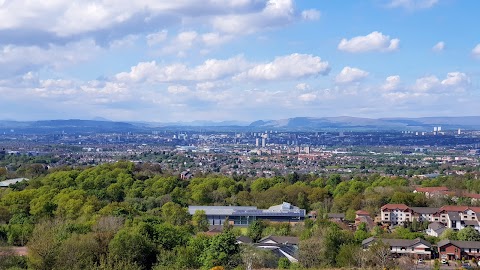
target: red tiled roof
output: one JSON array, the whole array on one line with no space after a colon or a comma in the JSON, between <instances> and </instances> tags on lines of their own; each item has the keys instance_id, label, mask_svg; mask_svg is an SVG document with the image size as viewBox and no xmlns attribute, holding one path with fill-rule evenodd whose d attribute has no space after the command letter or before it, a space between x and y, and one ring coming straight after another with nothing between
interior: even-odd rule
<instances>
[{"instance_id":1,"label":"red tiled roof","mask_svg":"<svg viewBox=\"0 0 480 270\"><path fill-rule=\"evenodd\" d=\"M356 210L356 215L370 215L370 213L366 211L362 210L358 210L357 212Z\"/></svg>"},{"instance_id":2,"label":"red tiled roof","mask_svg":"<svg viewBox=\"0 0 480 270\"><path fill-rule=\"evenodd\" d=\"M430 193L433 192L437 192L448 191L450 190L446 187L443 186L439 187L417 187L415 190L418 192L426 193L426 192Z\"/></svg>"},{"instance_id":3,"label":"red tiled roof","mask_svg":"<svg viewBox=\"0 0 480 270\"><path fill-rule=\"evenodd\" d=\"M389 209L393 209L406 210L410 208L407 205L403 204L387 204L381 207L382 210Z\"/></svg>"},{"instance_id":4,"label":"red tiled roof","mask_svg":"<svg viewBox=\"0 0 480 270\"><path fill-rule=\"evenodd\" d=\"M465 197L477 199L480 199L480 194L468 193L464 195L466 196Z\"/></svg>"},{"instance_id":5,"label":"red tiled roof","mask_svg":"<svg viewBox=\"0 0 480 270\"><path fill-rule=\"evenodd\" d=\"M467 210L470 208L467 206L461 206L447 205L440 208L439 212L443 211L452 212L462 212Z\"/></svg>"}]
</instances>

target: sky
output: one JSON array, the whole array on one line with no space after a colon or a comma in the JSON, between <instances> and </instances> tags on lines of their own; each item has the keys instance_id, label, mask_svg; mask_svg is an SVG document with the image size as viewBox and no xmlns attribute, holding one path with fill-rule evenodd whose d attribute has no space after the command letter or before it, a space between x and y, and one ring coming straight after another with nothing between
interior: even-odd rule
<instances>
[{"instance_id":1,"label":"sky","mask_svg":"<svg viewBox=\"0 0 480 270\"><path fill-rule=\"evenodd\" d=\"M40 1L18 0L0 0L0 120L85 119L102 118L119 121L139 121L168 122L201 120L220 121L234 120L241 121L276 119L304 116L310 117L345 116L378 118L385 117L465 116L480 115L480 32L478 15L480 1L440 0L199 0L46 0Z\"/></svg>"}]
</instances>

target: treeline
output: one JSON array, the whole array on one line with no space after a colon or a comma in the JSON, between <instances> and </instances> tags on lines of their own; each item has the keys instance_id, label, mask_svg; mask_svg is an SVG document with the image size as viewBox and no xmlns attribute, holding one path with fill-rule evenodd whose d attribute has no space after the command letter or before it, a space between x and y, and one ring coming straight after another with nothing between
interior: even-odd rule
<instances>
[{"instance_id":1,"label":"treeline","mask_svg":"<svg viewBox=\"0 0 480 270\"><path fill-rule=\"evenodd\" d=\"M241 234L248 234L256 239L269 234L299 236L302 240L300 247L300 263L304 266L350 266L355 258L347 256L353 247L357 250L361 241L370 236L386 234L380 227L368 229L363 225L355 233L321 218L314 222L309 220L297 226L270 224L256 225L245 232L235 228L225 228L224 233L211 237L201 234L208 229L205 214L199 213L191 216L185 208L189 205L249 205L266 208L286 201L307 210L316 210L320 217L329 212L346 213L346 220L354 220L356 210L363 209L375 215L385 203L403 203L413 206L429 206L443 203L412 192L411 184L422 184L411 179L383 176L377 174L353 176L301 174L294 173L281 177L266 178L230 177L218 175L199 175L189 180L181 180L178 175L164 174L158 164L138 164L122 161L112 164L107 164L81 169L67 167L47 170L45 174L0 190L0 241L12 246L27 246L29 251L27 258L15 258L1 263L10 262L9 266L37 269L206 269L219 265L229 269L246 266L249 262L264 267L285 267L289 263L282 262L266 253L259 257L260 251L253 251L247 247L241 248L235 244L235 237ZM394 237L410 238L420 229L412 227ZM477 182L473 176L467 174L460 179L464 184ZM309 247L313 248L320 257L308 258Z\"/></svg>"}]
</instances>

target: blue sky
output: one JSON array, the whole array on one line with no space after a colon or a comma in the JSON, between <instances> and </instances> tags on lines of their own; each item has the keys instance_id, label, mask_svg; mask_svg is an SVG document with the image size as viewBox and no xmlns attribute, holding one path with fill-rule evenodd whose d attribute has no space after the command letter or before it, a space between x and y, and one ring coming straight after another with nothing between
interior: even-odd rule
<instances>
[{"instance_id":1,"label":"blue sky","mask_svg":"<svg viewBox=\"0 0 480 270\"><path fill-rule=\"evenodd\" d=\"M68 1L62 0L29 1L25 0L0 0L0 119L30 120L104 117L112 120L165 122L203 120L238 120L279 119L298 116L416 117L480 115L480 31L478 27L479 1L439 0L324 0L320 1L294 0L179 0L175 1L127 0Z\"/></svg>"}]
</instances>

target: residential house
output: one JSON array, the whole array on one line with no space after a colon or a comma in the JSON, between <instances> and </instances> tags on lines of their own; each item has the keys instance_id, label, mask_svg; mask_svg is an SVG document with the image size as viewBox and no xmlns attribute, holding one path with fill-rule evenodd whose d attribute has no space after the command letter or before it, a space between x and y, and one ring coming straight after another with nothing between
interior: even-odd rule
<instances>
[{"instance_id":1,"label":"residential house","mask_svg":"<svg viewBox=\"0 0 480 270\"><path fill-rule=\"evenodd\" d=\"M480 258L480 241L456 241L446 239L448 240L443 240L437 243L438 249L439 254L441 258L444 258L450 260L465 259Z\"/></svg>"},{"instance_id":2,"label":"residential house","mask_svg":"<svg viewBox=\"0 0 480 270\"><path fill-rule=\"evenodd\" d=\"M426 232L426 234L430 236L439 237L443 232L446 228L442 223L437 222L433 222L428 225L428 227L425 232Z\"/></svg>"},{"instance_id":3,"label":"residential house","mask_svg":"<svg viewBox=\"0 0 480 270\"><path fill-rule=\"evenodd\" d=\"M273 236L269 235L259 240L259 243L262 244L289 244L298 245L299 241L299 238L297 237L283 236Z\"/></svg>"},{"instance_id":4,"label":"residential house","mask_svg":"<svg viewBox=\"0 0 480 270\"><path fill-rule=\"evenodd\" d=\"M412 240L408 239L385 239L379 238L371 237L362 241L362 245L363 249L368 249L371 245L377 241L381 241L390 247L391 253L395 256L402 256L407 255L412 256L418 258L426 259L430 259L432 254L431 250L432 246L429 242L421 238L417 238Z\"/></svg>"},{"instance_id":5,"label":"residential house","mask_svg":"<svg viewBox=\"0 0 480 270\"><path fill-rule=\"evenodd\" d=\"M330 221L332 221L343 222L345 219L345 214L341 213L328 213L327 216Z\"/></svg>"},{"instance_id":6,"label":"residential house","mask_svg":"<svg viewBox=\"0 0 480 270\"><path fill-rule=\"evenodd\" d=\"M299 237L273 236L268 236L261 239L258 243L254 244L255 247L270 250L279 257L285 257L291 262L298 262L298 249Z\"/></svg>"},{"instance_id":7,"label":"residential house","mask_svg":"<svg viewBox=\"0 0 480 270\"><path fill-rule=\"evenodd\" d=\"M403 224L404 222L408 222L412 221L413 213L412 209L407 206L408 205L402 204L387 204L381 207L381 221L393 225Z\"/></svg>"},{"instance_id":8,"label":"residential house","mask_svg":"<svg viewBox=\"0 0 480 270\"><path fill-rule=\"evenodd\" d=\"M358 210L357 212L356 210L355 225L357 228L361 223L365 223L366 224L368 229L370 230L371 229L375 226L375 224L374 220L370 217L370 213L363 210Z\"/></svg>"},{"instance_id":9,"label":"residential house","mask_svg":"<svg viewBox=\"0 0 480 270\"><path fill-rule=\"evenodd\" d=\"M469 226L479 231L480 231L480 207L464 206L456 206L448 205L440 208L420 207L409 207L403 204L387 204L382 206L380 216L382 223L393 225L401 225L406 222L410 222L414 220L421 222L433 222L442 223L446 228L450 228L454 230L460 230ZM428 231L433 234L435 232Z\"/></svg>"},{"instance_id":10,"label":"residential house","mask_svg":"<svg viewBox=\"0 0 480 270\"><path fill-rule=\"evenodd\" d=\"M253 242L253 241L250 237L246 236L240 236L236 238L236 243L239 244L252 244Z\"/></svg>"},{"instance_id":11,"label":"residential house","mask_svg":"<svg viewBox=\"0 0 480 270\"><path fill-rule=\"evenodd\" d=\"M192 178L193 176L193 174L189 171L182 171L180 175L180 179L184 180L188 180Z\"/></svg>"}]
</instances>

